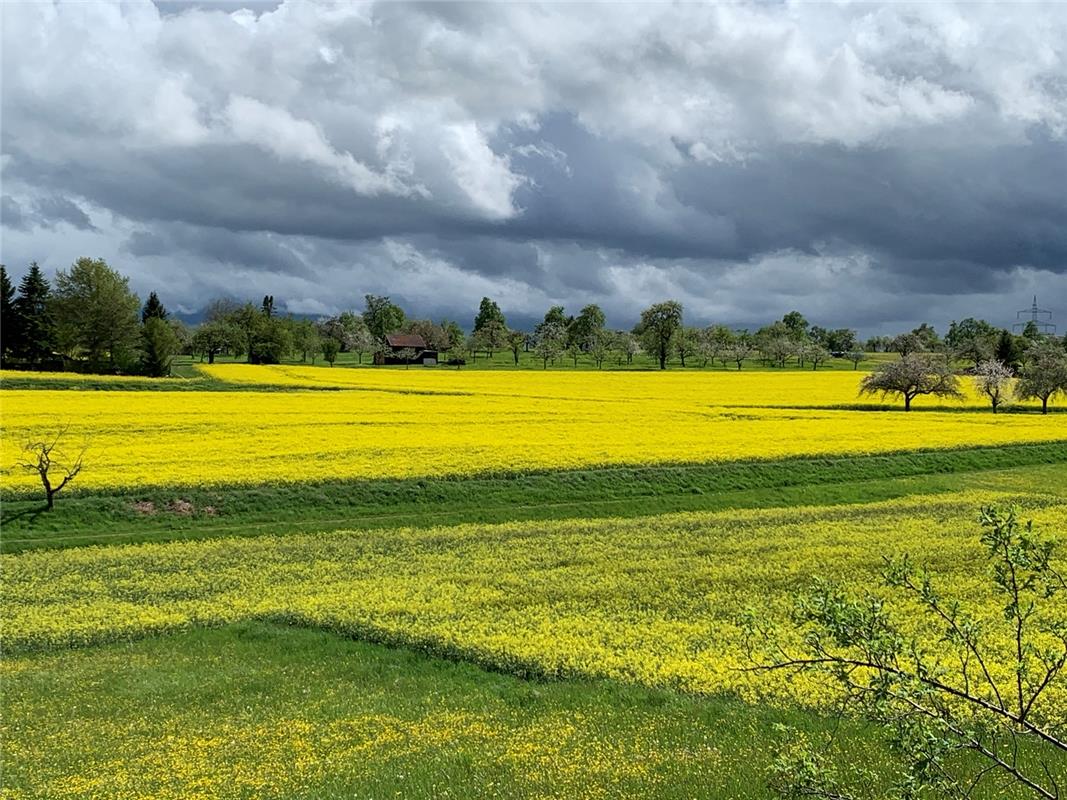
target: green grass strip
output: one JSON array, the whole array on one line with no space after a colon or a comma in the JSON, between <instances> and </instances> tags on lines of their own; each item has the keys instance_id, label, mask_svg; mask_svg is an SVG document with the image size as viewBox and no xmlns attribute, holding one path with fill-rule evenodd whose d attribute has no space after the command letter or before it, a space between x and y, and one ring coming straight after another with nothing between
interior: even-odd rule
<instances>
[{"instance_id":1,"label":"green grass strip","mask_svg":"<svg viewBox=\"0 0 1067 800\"><path fill-rule=\"evenodd\" d=\"M180 796L306 798L437 798L574 796L689 798L696 796L770 798L765 775L776 752L788 742L793 728L832 741L834 756L869 765L882 785L888 785L897 767L876 735L860 723L840 723L800 711L749 706L731 698L702 698L602 681L535 682L318 631L255 622L60 653L17 657L16 669L5 681L6 748L3 789L28 796L51 796L55 786L108 788L110 796Z\"/></svg>"},{"instance_id":2,"label":"green grass strip","mask_svg":"<svg viewBox=\"0 0 1067 800\"><path fill-rule=\"evenodd\" d=\"M1018 480L1036 489L1040 486L1053 493L1067 492L1067 442L841 458L800 458L774 462L601 468L499 477L353 481L211 488L163 487L123 492L60 495L53 513L43 512L40 500L13 499L3 503L1 550L8 554L36 548L336 530L582 517L633 516L687 510L868 502L911 494L961 490L987 471L1023 468Z\"/></svg>"}]
</instances>

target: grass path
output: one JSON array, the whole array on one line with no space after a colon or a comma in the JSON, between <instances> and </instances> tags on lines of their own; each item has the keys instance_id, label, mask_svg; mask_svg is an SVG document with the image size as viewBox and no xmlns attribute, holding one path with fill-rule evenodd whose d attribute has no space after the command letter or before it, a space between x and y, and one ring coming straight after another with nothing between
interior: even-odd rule
<instances>
[{"instance_id":1,"label":"grass path","mask_svg":"<svg viewBox=\"0 0 1067 800\"><path fill-rule=\"evenodd\" d=\"M1021 482L1045 482L1052 491L1067 490L1067 443L842 458L817 458L741 464L617 468L552 472L500 478L381 480L201 489L154 488L119 494L95 491L62 495L53 513L43 513L38 500L9 500L3 504L2 551L9 554L37 548L355 529L568 518L579 516L644 516L675 511L870 502L913 494L959 491L984 483L992 472L1015 469Z\"/></svg>"}]
</instances>

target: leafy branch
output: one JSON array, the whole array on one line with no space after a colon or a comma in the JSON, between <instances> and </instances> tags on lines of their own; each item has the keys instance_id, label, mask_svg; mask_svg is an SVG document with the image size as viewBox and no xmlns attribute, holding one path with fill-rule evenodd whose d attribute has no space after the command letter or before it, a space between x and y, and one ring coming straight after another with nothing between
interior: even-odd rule
<instances>
[{"instance_id":1,"label":"leafy branch","mask_svg":"<svg viewBox=\"0 0 1067 800\"><path fill-rule=\"evenodd\" d=\"M947 797L968 798L983 781L998 779L1025 788L1038 797L1059 800L1061 791L1053 765L1067 763L1067 709L1053 705L1067 684L1067 613L1063 601L1067 583L1054 564L1055 543L1035 536L1030 522L1020 524L1015 508L1003 513L992 507L982 509L980 520L993 591L1003 600L1001 626L968 613L960 602L943 597L929 571L916 567L907 556L886 560L882 575L885 585L913 604L940 633L933 647L925 647L917 635L906 633L882 598L870 593L854 599L834 584L820 579L797 602L793 617L802 638L799 647L790 650L754 616L746 622L746 642L753 675L782 670L815 674L837 688L844 707L881 725L907 765L895 795L909 798L929 789ZM840 798L850 796L841 787L843 780L818 753L807 746L793 749L777 761L772 785L785 797Z\"/></svg>"}]
</instances>

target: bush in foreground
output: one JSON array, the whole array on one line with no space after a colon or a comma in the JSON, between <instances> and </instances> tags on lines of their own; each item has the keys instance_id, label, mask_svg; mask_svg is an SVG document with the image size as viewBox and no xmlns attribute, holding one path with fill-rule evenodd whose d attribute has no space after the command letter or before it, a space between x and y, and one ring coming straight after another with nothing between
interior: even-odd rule
<instances>
[{"instance_id":1,"label":"bush in foreground","mask_svg":"<svg viewBox=\"0 0 1067 800\"><path fill-rule=\"evenodd\" d=\"M917 569L907 556L885 562L884 583L921 611L942 636L934 647L925 646L904 622L892 614L883 599L872 594L856 600L834 584L818 581L796 606L796 620L804 639L797 651L784 646L752 620L748 624L750 652L757 663L753 671L782 670L816 674L841 692L842 706L882 726L907 765L892 796L913 797L930 790L943 797L969 797L984 780L1025 788L1038 797L1054 800L1062 796L1056 775L1067 756L1067 710L1049 700L1067 679L1067 617L1064 606L1066 581L1053 564L1054 544L1034 535L1030 524L1019 524L1014 510L1004 514L991 507L982 510L981 521L993 589L1003 602L1000 623L967 612L959 602L942 596L929 572ZM829 763L812 744L799 740L778 759L771 782L783 797L846 798L856 796L845 786L863 780L861 772Z\"/></svg>"}]
</instances>

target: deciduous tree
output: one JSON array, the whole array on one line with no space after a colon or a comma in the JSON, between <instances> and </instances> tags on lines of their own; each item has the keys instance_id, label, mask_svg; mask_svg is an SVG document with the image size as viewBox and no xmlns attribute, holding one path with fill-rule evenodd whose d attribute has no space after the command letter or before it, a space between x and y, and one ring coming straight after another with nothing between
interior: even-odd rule
<instances>
[{"instance_id":1,"label":"deciduous tree","mask_svg":"<svg viewBox=\"0 0 1067 800\"><path fill-rule=\"evenodd\" d=\"M945 343L954 357L972 361L977 369L981 363L994 358L1000 332L986 321L969 317L959 322L953 321L950 325L945 337Z\"/></svg>"},{"instance_id":2,"label":"deciduous tree","mask_svg":"<svg viewBox=\"0 0 1067 800\"><path fill-rule=\"evenodd\" d=\"M686 359L694 356L698 353L700 338L700 333L698 329L689 327L681 327L676 333L674 337L674 349L679 358L682 367L686 367Z\"/></svg>"},{"instance_id":3,"label":"deciduous tree","mask_svg":"<svg viewBox=\"0 0 1067 800\"><path fill-rule=\"evenodd\" d=\"M568 335L572 343L577 343L584 351L589 348L595 337L599 337L603 333L606 319L602 310L597 304L589 304L582 308L578 315L569 326Z\"/></svg>"},{"instance_id":4,"label":"deciduous tree","mask_svg":"<svg viewBox=\"0 0 1067 800\"><path fill-rule=\"evenodd\" d=\"M112 370L129 366L134 360L140 344L140 303L136 295L130 291L127 279L109 266L103 259L79 258L69 270L57 272L52 305L61 343L67 352L84 355L94 367L106 366Z\"/></svg>"},{"instance_id":5,"label":"deciduous tree","mask_svg":"<svg viewBox=\"0 0 1067 800\"><path fill-rule=\"evenodd\" d=\"M324 359L332 367L336 361L340 348L340 346L336 339L331 336L328 336L322 339L322 350Z\"/></svg>"},{"instance_id":6,"label":"deciduous tree","mask_svg":"<svg viewBox=\"0 0 1067 800\"><path fill-rule=\"evenodd\" d=\"M908 621L903 623L891 600L871 592L857 599L829 581L819 580L796 603L799 647L791 646L752 614L746 622L746 640L755 675L780 669L820 680L842 697L840 707L862 715L880 727L901 758L899 780L882 797L972 797L978 786L987 784L990 796L1015 795L1010 789L1021 789L1046 800L1061 798L1055 766L1067 760L1067 709L1055 700L1067 677L1067 635L1063 604L1067 583L1057 569L1053 541L1035 536L1030 523L1020 524L1015 510L984 509L981 515L981 543L987 554L991 590L1001 601L1002 614L986 619L968 611L963 601L949 598L927 570L917 568L906 555L887 561L882 577L888 590L906 603ZM797 746L776 762L771 783L783 798L823 798L870 797L870 793L853 794L847 784L859 765L831 765L813 747ZM939 631L937 642L921 639L915 630Z\"/></svg>"},{"instance_id":7,"label":"deciduous tree","mask_svg":"<svg viewBox=\"0 0 1067 800\"><path fill-rule=\"evenodd\" d=\"M523 351L527 335L520 331L509 331L507 335L507 344L513 355L515 365L518 366L520 362L520 355Z\"/></svg>"},{"instance_id":8,"label":"deciduous tree","mask_svg":"<svg viewBox=\"0 0 1067 800\"><path fill-rule=\"evenodd\" d=\"M883 398L893 395L899 395L904 399L906 411L910 411L912 399L920 395L934 395L944 397L961 397L957 377L945 358L936 356L909 354L896 361L880 365L861 380L860 394L881 394Z\"/></svg>"},{"instance_id":9,"label":"deciduous tree","mask_svg":"<svg viewBox=\"0 0 1067 800\"><path fill-rule=\"evenodd\" d=\"M538 325L539 331L534 353L543 363L543 369L547 369L548 362L554 362L563 350L566 342L566 329L562 323L546 321Z\"/></svg>"},{"instance_id":10,"label":"deciduous tree","mask_svg":"<svg viewBox=\"0 0 1067 800\"><path fill-rule=\"evenodd\" d=\"M665 301L651 306L643 311L639 322L633 331L640 340L645 350L656 357L661 370L666 369L667 360L675 338L682 325L683 313L682 303L675 301Z\"/></svg>"},{"instance_id":11,"label":"deciduous tree","mask_svg":"<svg viewBox=\"0 0 1067 800\"><path fill-rule=\"evenodd\" d=\"M830 352L821 345L812 343L803 349L807 358L811 362L813 371L817 370L819 365L827 361L831 356Z\"/></svg>"},{"instance_id":12,"label":"deciduous tree","mask_svg":"<svg viewBox=\"0 0 1067 800\"><path fill-rule=\"evenodd\" d=\"M987 360L978 364L973 378L976 389L984 394L990 399L993 413L997 413L999 407L1011 399L1011 381L1013 377L1013 371L1005 364L997 360Z\"/></svg>"},{"instance_id":13,"label":"deciduous tree","mask_svg":"<svg viewBox=\"0 0 1067 800\"><path fill-rule=\"evenodd\" d=\"M483 297L480 303L479 311L474 321L473 332L478 333L485 327L491 323L497 323L502 327L506 328L506 319L499 306L496 302L487 297Z\"/></svg>"},{"instance_id":14,"label":"deciduous tree","mask_svg":"<svg viewBox=\"0 0 1067 800\"><path fill-rule=\"evenodd\" d=\"M1030 348L1025 365L1016 386L1016 395L1022 399L1040 399L1042 404L1042 412L1047 414L1049 401L1058 394L1067 392L1067 353L1053 341L1039 341Z\"/></svg>"},{"instance_id":15,"label":"deciduous tree","mask_svg":"<svg viewBox=\"0 0 1067 800\"><path fill-rule=\"evenodd\" d=\"M217 355L231 351L234 346L234 341L240 336L230 324L223 319L203 322L194 332L191 340L192 352L202 358L206 356L209 364L213 364Z\"/></svg>"},{"instance_id":16,"label":"deciduous tree","mask_svg":"<svg viewBox=\"0 0 1067 800\"><path fill-rule=\"evenodd\" d=\"M386 336L402 329L405 322L405 315L402 309L387 296L379 296L367 294L365 298L366 306L363 316L363 320L372 337L379 343L384 342Z\"/></svg>"}]
</instances>

